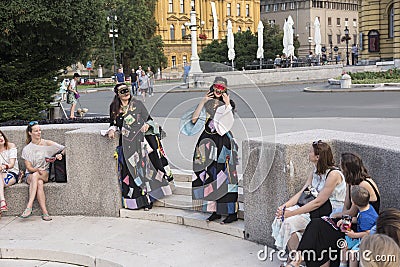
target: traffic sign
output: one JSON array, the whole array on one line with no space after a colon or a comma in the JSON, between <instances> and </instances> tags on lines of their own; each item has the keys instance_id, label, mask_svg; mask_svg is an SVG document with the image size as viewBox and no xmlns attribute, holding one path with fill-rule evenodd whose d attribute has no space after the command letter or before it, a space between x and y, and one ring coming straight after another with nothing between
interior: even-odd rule
<instances>
[{"instance_id":1,"label":"traffic sign","mask_svg":"<svg viewBox=\"0 0 400 267\"><path fill-rule=\"evenodd\" d=\"M86 66L87 69L90 70L92 69L92 62L91 61L87 61Z\"/></svg>"}]
</instances>

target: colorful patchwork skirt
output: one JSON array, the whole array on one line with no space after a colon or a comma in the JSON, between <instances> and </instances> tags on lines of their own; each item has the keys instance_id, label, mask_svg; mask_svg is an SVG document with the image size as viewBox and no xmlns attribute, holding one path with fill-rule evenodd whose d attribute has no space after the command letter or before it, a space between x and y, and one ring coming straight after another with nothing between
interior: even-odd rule
<instances>
[{"instance_id":1,"label":"colorful patchwork skirt","mask_svg":"<svg viewBox=\"0 0 400 267\"><path fill-rule=\"evenodd\" d=\"M238 162L238 155L237 157L238 146L234 140L231 131L222 136L216 133L211 133L204 130L199 139L196 145L193 160L192 195L194 205L202 207L202 211L207 212L215 212L219 214L233 214L237 212L238 208L238 177L236 169Z\"/></svg>"}]
</instances>

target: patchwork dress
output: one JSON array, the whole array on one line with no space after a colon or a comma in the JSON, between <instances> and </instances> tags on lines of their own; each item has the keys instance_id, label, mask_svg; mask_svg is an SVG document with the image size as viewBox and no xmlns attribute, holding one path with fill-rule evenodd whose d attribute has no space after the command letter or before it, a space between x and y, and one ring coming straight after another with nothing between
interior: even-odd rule
<instances>
[{"instance_id":1,"label":"patchwork dress","mask_svg":"<svg viewBox=\"0 0 400 267\"><path fill-rule=\"evenodd\" d=\"M238 177L236 169L238 162L238 155L237 157L238 146L233 137L232 133L228 131L222 135L217 132L215 116L217 107L224 107L224 104L218 103L217 100L209 100L205 106L206 115L205 122L205 127L199 138L194 151L193 162L192 197L194 206L202 206L202 210L206 212L215 212L219 214L233 214L237 212L238 208ZM230 110L227 112L234 112Z\"/></svg>"},{"instance_id":2,"label":"patchwork dress","mask_svg":"<svg viewBox=\"0 0 400 267\"><path fill-rule=\"evenodd\" d=\"M171 195L172 191L167 179L172 179L172 174L169 168L167 159L161 143L156 125L153 121L143 103L137 100L131 100L126 110L118 115L115 120L110 119L111 126L117 126L121 134L116 154L118 161L118 167L122 192L122 202L124 208L133 209L139 209L150 205L153 200L162 198L167 195ZM144 123L148 123L150 127L149 131L144 134L140 130Z\"/></svg>"}]
</instances>

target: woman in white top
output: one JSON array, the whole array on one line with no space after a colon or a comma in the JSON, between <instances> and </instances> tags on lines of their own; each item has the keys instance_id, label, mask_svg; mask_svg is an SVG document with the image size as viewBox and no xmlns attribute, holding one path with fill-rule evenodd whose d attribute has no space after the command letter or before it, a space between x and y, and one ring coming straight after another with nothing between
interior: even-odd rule
<instances>
[{"instance_id":1,"label":"woman in white top","mask_svg":"<svg viewBox=\"0 0 400 267\"><path fill-rule=\"evenodd\" d=\"M26 171L25 180L29 185L29 200L26 208L20 217L23 218L27 218L32 215L32 209L33 203L36 197L42 211L42 219L49 222L51 219L46 208L45 197L43 186L44 183L48 182L49 174L49 166L51 161L57 160L61 160L64 154L64 146L50 140L42 139L40 126L37 121L31 121L26 130L26 134L27 138L26 143L27 143L22 152L22 157L25 161Z\"/></svg>"},{"instance_id":2,"label":"woman in white top","mask_svg":"<svg viewBox=\"0 0 400 267\"><path fill-rule=\"evenodd\" d=\"M315 169L308 178L303 188L299 191L283 205L279 206L276 212L276 218L273 224L273 231L272 235L276 241L275 244L279 249L285 249L286 245L291 250L296 250L305 228L312 218L318 218L322 216L329 216L334 211L340 210L343 206L346 192L345 180L343 174L339 170L335 168L333 156L330 146L326 143L320 140L312 143L309 154L309 160L315 165ZM317 197L310 202L300 207L297 203L302 193L310 184L317 189L318 193Z\"/></svg>"},{"instance_id":3,"label":"woman in white top","mask_svg":"<svg viewBox=\"0 0 400 267\"><path fill-rule=\"evenodd\" d=\"M7 204L5 200L4 191L4 187L6 187L15 184L18 178L19 169L18 168L17 153L17 149L14 143L9 142L7 138L4 133L0 130L0 178L0 216L2 211L8 211Z\"/></svg>"}]
</instances>

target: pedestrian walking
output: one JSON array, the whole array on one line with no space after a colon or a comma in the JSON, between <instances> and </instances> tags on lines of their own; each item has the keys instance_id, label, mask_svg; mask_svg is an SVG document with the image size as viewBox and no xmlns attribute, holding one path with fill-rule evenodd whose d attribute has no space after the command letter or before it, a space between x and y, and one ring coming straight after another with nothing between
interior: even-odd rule
<instances>
[{"instance_id":1,"label":"pedestrian walking","mask_svg":"<svg viewBox=\"0 0 400 267\"><path fill-rule=\"evenodd\" d=\"M70 82L67 88L67 104L69 104L71 105L70 112L70 119L74 119L75 117L74 112L75 114L75 109L77 102L78 97L79 99L79 94L77 90L77 85L79 80L81 76L79 73L74 73L73 78Z\"/></svg>"},{"instance_id":2,"label":"pedestrian walking","mask_svg":"<svg viewBox=\"0 0 400 267\"><path fill-rule=\"evenodd\" d=\"M151 67L148 67L146 75L148 76L149 80L149 97L153 96L154 94L154 87L155 81L154 74L151 69Z\"/></svg>"}]
</instances>

